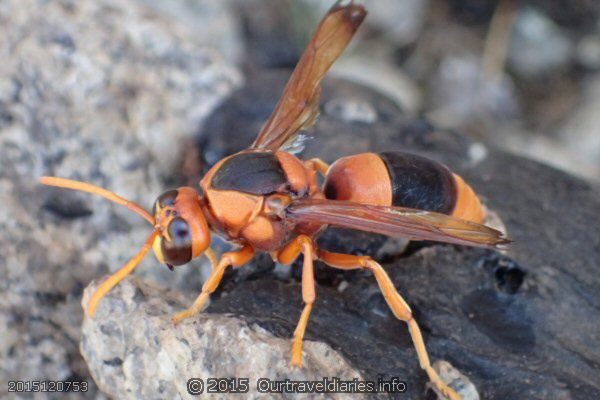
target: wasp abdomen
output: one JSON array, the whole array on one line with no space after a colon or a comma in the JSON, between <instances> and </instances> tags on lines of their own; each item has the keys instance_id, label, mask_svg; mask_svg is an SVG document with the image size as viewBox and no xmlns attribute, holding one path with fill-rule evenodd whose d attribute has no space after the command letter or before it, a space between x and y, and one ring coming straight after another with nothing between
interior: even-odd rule
<instances>
[{"instance_id":1,"label":"wasp abdomen","mask_svg":"<svg viewBox=\"0 0 600 400\"><path fill-rule=\"evenodd\" d=\"M384 152L379 154L367 153L341 158L332 164L328 172L324 187L325 196L330 199L347 200L368 204L404 207L437 212L479 222L483 219L483 211L480 203L473 191L463 180L440 163L418 155L400 152Z\"/></svg>"},{"instance_id":2,"label":"wasp abdomen","mask_svg":"<svg viewBox=\"0 0 600 400\"><path fill-rule=\"evenodd\" d=\"M479 199L472 188L467 184L464 181L459 175L453 174L457 189L457 197L455 206L452 213L453 216L478 223L482 223L485 217L485 211Z\"/></svg>"}]
</instances>

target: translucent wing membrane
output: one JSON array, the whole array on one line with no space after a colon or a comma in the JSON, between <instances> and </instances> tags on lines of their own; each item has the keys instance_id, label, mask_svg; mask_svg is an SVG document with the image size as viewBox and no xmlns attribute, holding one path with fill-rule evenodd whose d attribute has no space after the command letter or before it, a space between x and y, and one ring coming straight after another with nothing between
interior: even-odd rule
<instances>
[{"instance_id":1,"label":"translucent wing membrane","mask_svg":"<svg viewBox=\"0 0 600 400\"><path fill-rule=\"evenodd\" d=\"M284 146L294 147L293 143L296 136L300 130L310 128L318 116L319 104L320 83L335 60L341 55L365 17L367 13L362 6L351 3L343 6L340 0L329 11L321 22L293 72L276 107L251 147L276 150Z\"/></svg>"},{"instance_id":2,"label":"translucent wing membrane","mask_svg":"<svg viewBox=\"0 0 600 400\"><path fill-rule=\"evenodd\" d=\"M305 222L342 227L377 233L394 237L402 237L414 240L428 240L479 247L498 248L511 242L501 232L486 226L438 213L399 207L391 207L368 205L346 201L315 199L301 199L293 202L286 210L286 218L292 222Z\"/></svg>"}]
</instances>

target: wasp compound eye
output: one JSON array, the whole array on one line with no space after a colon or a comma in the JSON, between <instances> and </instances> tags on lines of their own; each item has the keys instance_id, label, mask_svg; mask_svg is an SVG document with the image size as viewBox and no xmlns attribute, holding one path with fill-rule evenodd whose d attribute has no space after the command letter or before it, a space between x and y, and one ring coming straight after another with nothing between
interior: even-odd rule
<instances>
[{"instance_id":1,"label":"wasp compound eye","mask_svg":"<svg viewBox=\"0 0 600 400\"><path fill-rule=\"evenodd\" d=\"M190 228L187 222L182 218L174 218L170 223L167 228L168 235L171 240L167 240L164 236L161 242L161 250L166 263L173 265L181 265L190 261L192 257L192 241Z\"/></svg>"},{"instance_id":2,"label":"wasp compound eye","mask_svg":"<svg viewBox=\"0 0 600 400\"><path fill-rule=\"evenodd\" d=\"M152 213L156 216L156 212L162 209L167 206L174 206L176 197L178 196L178 190L170 190L165 192L158 197L153 206Z\"/></svg>"}]
</instances>

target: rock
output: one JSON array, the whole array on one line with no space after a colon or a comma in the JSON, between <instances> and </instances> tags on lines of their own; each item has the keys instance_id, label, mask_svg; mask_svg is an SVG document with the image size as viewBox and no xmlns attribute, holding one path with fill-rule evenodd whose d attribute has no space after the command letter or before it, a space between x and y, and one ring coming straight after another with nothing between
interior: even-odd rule
<instances>
[{"instance_id":1,"label":"rock","mask_svg":"<svg viewBox=\"0 0 600 400\"><path fill-rule=\"evenodd\" d=\"M293 11L297 8L292 2L275 0L228 0L238 19L238 23L243 30L244 56L242 61L245 68L252 70L268 68L293 68L298 60L304 48L304 39L309 40L311 32L306 31L309 27L314 28L312 24L302 23L304 15L295 16Z\"/></svg>"},{"instance_id":2,"label":"rock","mask_svg":"<svg viewBox=\"0 0 600 400\"><path fill-rule=\"evenodd\" d=\"M174 2L167 0L138 0L153 8L159 13L163 13L178 25L185 27L187 31L193 35L195 44L212 48L217 50L229 61L236 64L243 62L244 54L242 27L238 20L236 11L230 1L188 0Z\"/></svg>"},{"instance_id":3,"label":"rock","mask_svg":"<svg viewBox=\"0 0 600 400\"><path fill-rule=\"evenodd\" d=\"M368 11L368 17L365 21L366 29L372 30L376 32L386 40L397 46L405 46L410 44L416 40L425 22L426 16L430 2L426 0L366 0L362 2ZM316 16L324 15L333 2L323 2L315 0L302 0Z\"/></svg>"},{"instance_id":4,"label":"rock","mask_svg":"<svg viewBox=\"0 0 600 400\"><path fill-rule=\"evenodd\" d=\"M573 30L588 31L597 26L600 7L596 2L585 0L574 0L569 3L569 7L565 7L560 0L531 0L529 3L536 7L541 9L551 17L557 23L564 27L567 27Z\"/></svg>"},{"instance_id":5,"label":"rock","mask_svg":"<svg viewBox=\"0 0 600 400\"><path fill-rule=\"evenodd\" d=\"M520 112L519 101L513 81L506 73L489 80L482 80L481 59L471 54L463 55L449 55L441 60L438 69L432 78L428 106L432 110L427 115L433 120L442 126L446 126L459 129L482 122L490 124L496 121L501 123L508 119L515 118Z\"/></svg>"},{"instance_id":6,"label":"rock","mask_svg":"<svg viewBox=\"0 0 600 400\"><path fill-rule=\"evenodd\" d=\"M2 253L0 319L4 327L0 352L0 386L6 389L8 380L43 380L87 379L91 387L85 398L95 395L96 390L78 350L82 315L78 304L83 288L94 278L120 268L143 242L151 229L141 218L102 199L72 192L55 190L37 185L37 179L44 174L80 179L104 186L148 207L167 186L165 180L178 163L185 140L193 135L197 126L240 80L239 74L213 51L203 47L183 27L135 2L101 1L58 1L48 2L11 0L0 3L0 50L4 56L0 68L0 247ZM185 281L184 274L170 274L165 267L148 269L142 266L140 271L147 279L168 282ZM201 282L189 280L189 286L196 288Z\"/></svg>"},{"instance_id":7,"label":"rock","mask_svg":"<svg viewBox=\"0 0 600 400\"><path fill-rule=\"evenodd\" d=\"M573 60L573 46L567 34L546 14L542 10L531 7L526 7L519 10L515 23L508 55L509 64L513 70L523 78L539 78L544 75L559 70Z\"/></svg>"},{"instance_id":8,"label":"rock","mask_svg":"<svg viewBox=\"0 0 600 400\"><path fill-rule=\"evenodd\" d=\"M82 333L81 351L95 380L102 391L113 398L125 399L170 398L189 398L188 388L189 380L194 378L203 379L206 393L209 387L207 379L218 377L236 377L249 379L249 398L259 398L256 381L260 378L275 380L321 380L325 377L340 377L363 380L361 373L350 365L338 352L322 342L305 342L304 369L290 369L288 362L290 340L275 336L256 323L249 325L237 318L221 314L205 314L174 327L170 319L173 314L186 306L181 295L171 294L148 286L131 277L123 282L102 301L93 320L86 317L83 324ZM92 283L86 290L82 301L84 308L91 294L97 285ZM339 394L331 398L355 398L350 395Z\"/></svg>"},{"instance_id":9,"label":"rock","mask_svg":"<svg viewBox=\"0 0 600 400\"><path fill-rule=\"evenodd\" d=\"M395 101L404 111L410 114L416 115L422 106L422 96L420 91L415 82L405 73L390 61L385 59L385 56L380 57L371 55L359 54L349 56L339 61L332 67L331 76L345 79L371 88Z\"/></svg>"},{"instance_id":10,"label":"rock","mask_svg":"<svg viewBox=\"0 0 600 400\"><path fill-rule=\"evenodd\" d=\"M591 70L596 71L600 69L600 25L596 32L583 37L577 45L577 59L582 66Z\"/></svg>"},{"instance_id":11,"label":"rock","mask_svg":"<svg viewBox=\"0 0 600 400\"><path fill-rule=\"evenodd\" d=\"M560 136L565 147L578 156L578 162L583 167L587 166L588 175L598 181L600 181L600 116L598 112L600 108L600 73L596 73L583 82L584 86L581 102L560 129Z\"/></svg>"},{"instance_id":12,"label":"rock","mask_svg":"<svg viewBox=\"0 0 600 400\"><path fill-rule=\"evenodd\" d=\"M509 126L498 128L495 144L515 153L544 163L595 183L600 182L600 159L588 156L594 152L597 132L594 125L588 124L594 120L594 115L587 112L591 109L584 102L569 120L561 128L557 136L548 133L520 132L519 126Z\"/></svg>"},{"instance_id":13,"label":"rock","mask_svg":"<svg viewBox=\"0 0 600 400\"><path fill-rule=\"evenodd\" d=\"M462 400L478 400L481 398L472 382L449 363L445 361L438 361L433 364L433 367L439 375L442 380L446 382L452 382L452 386L457 388L457 392L462 398ZM435 386L430 385L433 390L437 393L438 397L443 398L443 394L439 392Z\"/></svg>"}]
</instances>

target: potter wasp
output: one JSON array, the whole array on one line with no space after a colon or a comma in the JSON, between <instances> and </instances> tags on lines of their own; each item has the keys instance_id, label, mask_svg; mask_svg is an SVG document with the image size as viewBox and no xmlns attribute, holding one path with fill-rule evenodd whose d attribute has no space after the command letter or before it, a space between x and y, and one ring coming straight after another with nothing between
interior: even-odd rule
<instances>
[{"instance_id":1,"label":"potter wasp","mask_svg":"<svg viewBox=\"0 0 600 400\"><path fill-rule=\"evenodd\" d=\"M439 163L417 155L397 152L365 153L342 158L329 165L320 159L300 160L290 149L297 149L303 131L314 123L319 109L320 81L351 40L367 13L362 6L337 2L322 20L292 74L276 107L251 146L216 163L200 181L201 193L190 186L164 192L155 202L151 213L109 191L90 184L54 177L41 177L42 184L97 194L127 207L147 220L154 229L142 248L127 264L101 284L89 300L86 313L92 317L102 297L132 271L152 248L158 260L172 269L204 254L211 260L212 271L195 302L186 310L173 316L174 324L193 316L204 308L211 293L215 291L227 268L241 266L249 262L257 251L268 252L277 263L289 264L303 254L302 297L305 305L294 333L291 352L291 365L302 365L302 341L316 295L313 267L314 259L341 270L365 269L371 271L395 317L407 323L421 365L434 385L449 398L460 397L441 380L430 364L422 336L410 308L397 291L384 269L372 257L333 253L316 247L315 239L329 226L348 228L415 240L430 240L462 245L497 248L509 242L502 233L482 224L486 212L472 189L462 178ZM210 246L212 232L239 246L237 250L223 253L218 261ZM318 174L323 175L323 183L319 185Z\"/></svg>"}]
</instances>

